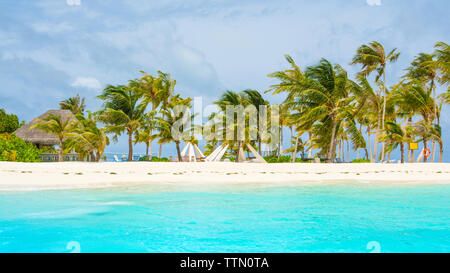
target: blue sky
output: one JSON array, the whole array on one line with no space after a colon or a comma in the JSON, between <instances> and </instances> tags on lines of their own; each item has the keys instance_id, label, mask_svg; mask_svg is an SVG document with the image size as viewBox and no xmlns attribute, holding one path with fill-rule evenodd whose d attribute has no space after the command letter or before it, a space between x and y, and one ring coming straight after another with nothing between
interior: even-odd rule
<instances>
[{"instance_id":1,"label":"blue sky","mask_svg":"<svg viewBox=\"0 0 450 273\"><path fill-rule=\"evenodd\" d=\"M212 101L227 89L238 91L249 88L265 91L274 82L267 74L287 67L283 55L290 54L301 67L315 64L322 57L342 65L353 75L358 71L357 67L348 65L358 46L376 39L388 49L397 48L401 53L399 61L388 68L388 83L392 84L397 81L416 54L420 52L431 52L436 41L449 42L448 12L450 4L447 0L412 1L408 0L345 0L325 1L215 0L211 1L195 0L186 1L176 0L43 0L39 1L19 0L1 0L0 7L0 106L19 115L20 119L27 121L49 109L57 108L59 101L78 93L86 98L89 110L96 110L102 103L95 98L106 84L120 84L138 76L141 69L153 74L158 70L171 73L177 81L177 91L184 96L202 96L206 102ZM450 132L449 109L444 109L442 119L445 135ZM121 139L118 144L110 146L108 151L126 151L126 143ZM282 97L267 97L273 102L279 102ZM143 146L137 145L138 151L143 152Z\"/></svg>"}]
</instances>

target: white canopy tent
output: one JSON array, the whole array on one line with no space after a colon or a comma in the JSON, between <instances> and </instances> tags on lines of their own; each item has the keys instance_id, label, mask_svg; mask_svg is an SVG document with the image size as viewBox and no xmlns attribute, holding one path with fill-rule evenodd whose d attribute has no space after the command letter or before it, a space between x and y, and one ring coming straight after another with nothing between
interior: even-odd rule
<instances>
[{"instance_id":1,"label":"white canopy tent","mask_svg":"<svg viewBox=\"0 0 450 273\"><path fill-rule=\"evenodd\" d=\"M205 161L213 162L217 162L221 160L227 149L229 145L227 144L223 144L217 148L207 157L206 157Z\"/></svg>"},{"instance_id":2,"label":"white canopy tent","mask_svg":"<svg viewBox=\"0 0 450 273\"><path fill-rule=\"evenodd\" d=\"M222 161L221 160L229 146L229 145L224 143L213 151L208 157L206 157L205 161L214 162ZM251 162L263 163L267 163L264 159L251 145L247 143L246 146L255 157L255 159ZM238 158L237 162L244 162L246 161L245 154L243 148L243 146L241 146L238 152Z\"/></svg>"},{"instance_id":3,"label":"white canopy tent","mask_svg":"<svg viewBox=\"0 0 450 273\"><path fill-rule=\"evenodd\" d=\"M189 162L194 161L194 162L198 160L203 160L205 157L198 146L196 144L188 143L187 143L183 149L181 153L181 155L184 161L188 161Z\"/></svg>"}]
</instances>

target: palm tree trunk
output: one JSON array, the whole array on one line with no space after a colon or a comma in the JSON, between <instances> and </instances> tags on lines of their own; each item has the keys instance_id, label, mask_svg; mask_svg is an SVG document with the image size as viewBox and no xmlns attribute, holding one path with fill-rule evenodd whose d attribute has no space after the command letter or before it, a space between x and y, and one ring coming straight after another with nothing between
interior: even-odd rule
<instances>
[{"instance_id":1,"label":"palm tree trunk","mask_svg":"<svg viewBox=\"0 0 450 273\"><path fill-rule=\"evenodd\" d=\"M292 145L292 140L294 136L293 131L293 126L289 126L290 132L291 139L290 137L291 142L289 143L291 143L290 148L294 148L292 147L293 143Z\"/></svg>"},{"instance_id":2,"label":"palm tree trunk","mask_svg":"<svg viewBox=\"0 0 450 273\"><path fill-rule=\"evenodd\" d=\"M433 139L432 144L432 155L431 162L435 162L435 155L436 147L436 143Z\"/></svg>"},{"instance_id":3,"label":"palm tree trunk","mask_svg":"<svg viewBox=\"0 0 450 273\"><path fill-rule=\"evenodd\" d=\"M280 134L280 138L279 151L278 159L280 159L283 149L283 130L281 126Z\"/></svg>"},{"instance_id":4,"label":"palm tree trunk","mask_svg":"<svg viewBox=\"0 0 450 273\"><path fill-rule=\"evenodd\" d=\"M443 147L443 143L441 139L439 142L439 162L442 163L443 161L443 154L444 150Z\"/></svg>"},{"instance_id":5,"label":"palm tree trunk","mask_svg":"<svg viewBox=\"0 0 450 273\"><path fill-rule=\"evenodd\" d=\"M148 155L148 160L151 161L152 161L152 153L153 155L152 148L152 141L150 141L149 144L148 149L148 153L147 151Z\"/></svg>"},{"instance_id":6,"label":"palm tree trunk","mask_svg":"<svg viewBox=\"0 0 450 273\"><path fill-rule=\"evenodd\" d=\"M179 141L175 141L177 153L178 158L178 162L182 162L181 152L180 149L180 145L179 147L180 142Z\"/></svg>"},{"instance_id":7,"label":"palm tree trunk","mask_svg":"<svg viewBox=\"0 0 450 273\"><path fill-rule=\"evenodd\" d=\"M312 135L311 131L308 131L308 135L310 148L308 152L308 158L312 158L312 154L313 150L312 145Z\"/></svg>"},{"instance_id":8,"label":"palm tree trunk","mask_svg":"<svg viewBox=\"0 0 450 273\"><path fill-rule=\"evenodd\" d=\"M128 133L128 144L129 148L128 161L132 161L133 159L133 149L132 134L133 132L129 130Z\"/></svg>"},{"instance_id":9,"label":"palm tree trunk","mask_svg":"<svg viewBox=\"0 0 450 273\"><path fill-rule=\"evenodd\" d=\"M59 141L58 159L59 162L63 162L63 141L61 138Z\"/></svg>"},{"instance_id":10,"label":"palm tree trunk","mask_svg":"<svg viewBox=\"0 0 450 273\"><path fill-rule=\"evenodd\" d=\"M296 158L297 154L298 141L299 137L297 134L296 138L294 150L292 156L292 163L295 163Z\"/></svg>"},{"instance_id":11,"label":"palm tree trunk","mask_svg":"<svg viewBox=\"0 0 450 273\"><path fill-rule=\"evenodd\" d=\"M164 144L160 143L159 145L159 149L158 158L162 158L162 145Z\"/></svg>"},{"instance_id":12,"label":"palm tree trunk","mask_svg":"<svg viewBox=\"0 0 450 273\"><path fill-rule=\"evenodd\" d=\"M414 150L412 150L411 151L410 146L408 143L408 163L413 163L414 161ZM412 117L408 117L408 126L412 124ZM407 135L406 135L409 140L412 137L409 134ZM412 141L413 140L408 141L411 143Z\"/></svg>"},{"instance_id":13,"label":"palm tree trunk","mask_svg":"<svg viewBox=\"0 0 450 273\"><path fill-rule=\"evenodd\" d=\"M258 137L258 147L259 153L261 156L262 148L262 141L260 137Z\"/></svg>"},{"instance_id":14,"label":"palm tree trunk","mask_svg":"<svg viewBox=\"0 0 450 273\"><path fill-rule=\"evenodd\" d=\"M383 102L383 111L382 126L382 130L384 130L385 126L386 102L387 101L386 94L386 80L385 71L383 68L383 91L384 95ZM383 142L382 144L381 159L384 160L385 154L385 143Z\"/></svg>"},{"instance_id":15,"label":"palm tree trunk","mask_svg":"<svg viewBox=\"0 0 450 273\"><path fill-rule=\"evenodd\" d=\"M372 149L371 144L372 146L371 141L370 128L371 127L367 126L368 141L369 147L369 151L368 155L372 163Z\"/></svg>"},{"instance_id":16,"label":"palm tree trunk","mask_svg":"<svg viewBox=\"0 0 450 273\"><path fill-rule=\"evenodd\" d=\"M149 154L149 142L144 143L146 144L146 155L148 158Z\"/></svg>"},{"instance_id":17,"label":"palm tree trunk","mask_svg":"<svg viewBox=\"0 0 450 273\"><path fill-rule=\"evenodd\" d=\"M428 142L427 144L428 141L425 137L423 141L424 149L424 150L428 148ZM427 161L427 157L424 156L423 159L424 157L423 162L426 163Z\"/></svg>"},{"instance_id":18,"label":"palm tree trunk","mask_svg":"<svg viewBox=\"0 0 450 273\"><path fill-rule=\"evenodd\" d=\"M404 143L402 142L400 143L401 155L401 163L405 163L404 148Z\"/></svg>"},{"instance_id":19,"label":"palm tree trunk","mask_svg":"<svg viewBox=\"0 0 450 273\"><path fill-rule=\"evenodd\" d=\"M333 117L333 119L332 124L333 122L332 128L332 132L330 144L328 156L329 158L329 160L332 164L334 161L336 149L335 144L336 143L335 138L337 125L337 121L335 117Z\"/></svg>"},{"instance_id":20,"label":"palm tree trunk","mask_svg":"<svg viewBox=\"0 0 450 273\"><path fill-rule=\"evenodd\" d=\"M378 142L379 136L381 133L382 128L381 127L380 120L383 119L379 110L378 112L378 119L377 132L374 141L374 150L372 156L371 162L374 163L376 160L378 146Z\"/></svg>"},{"instance_id":21,"label":"palm tree trunk","mask_svg":"<svg viewBox=\"0 0 450 273\"><path fill-rule=\"evenodd\" d=\"M341 150L342 146L342 142L343 141L339 140L337 146L338 144L338 159L341 159L341 155L342 149Z\"/></svg>"},{"instance_id":22,"label":"palm tree trunk","mask_svg":"<svg viewBox=\"0 0 450 273\"><path fill-rule=\"evenodd\" d=\"M240 158L241 154L240 156L241 145L241 141L238 141L238 145L237 150L235 161L236 163L240 162Z\"/></svg>"},{"instance_id":23,"label":"palm tree trunk","mask_svg":"<svg viewBox=\"0 0 450 273\"><path fill-rule=\"evenodd\" d=\"M350 163L350 144L348 140L347 143L347 163Z\"/></svg>"}]
</instances>

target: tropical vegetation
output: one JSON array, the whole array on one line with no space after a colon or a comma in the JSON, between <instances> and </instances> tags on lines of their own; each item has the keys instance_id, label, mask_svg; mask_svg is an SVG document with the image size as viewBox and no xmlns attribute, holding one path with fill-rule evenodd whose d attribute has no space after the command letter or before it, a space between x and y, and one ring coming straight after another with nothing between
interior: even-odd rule
<instances>
[{"instance_id":1,"label":"tropical vegetation","mask_svg":"<svg viewBox=\"0 0 450 273\"><path fill-rule=\"evenodd\" d=\"M196 125L191 122L197 113L184 114L180 109L191 109L192 99L182 97L177 90L177 82L167 73L158 70L155 76L140 70L140 76L120 85L108 85L98 97L103 103L102 108L95 112L86 111L85 99L77 95L60 103L60 108L70 110L76 119L63 121L57 116L48 116L34 127L59 137L59 160L65 152L76 151L83 160L98 161L103 157L106 146L126 134L128 142L128 161L133 161L133 146L138 143L145 143L147 156L140 160L162 160L164 144L175 143L178 161L182 161L180 145L184 142L198 143L199 133L205 140L205 154L209 154L221 144L228 144L227 156L239 162L244 155L239 152L243 151L251 158L248 144L266 158L268 162L308 162L316 158L329 162L380 162L389 161L393 152L399 149L402 162L416 162L414 143L420 142L423 149L431 149L431 158L419 156L424 162L435 161L435 152L439 151L438 161L443 162L444 142L442 138L441 117L442 108L450 102L449 76L450 66L450 50L447 43L436 42L433 52L420 53L414 58L402 77L389 87L387 79L393 80L388 68L401 56L397 49L386 50L381 43L374 41L357 48L350 64L358 67L359 71L353 79L341 65L323 58L315 64L303 67L296 63L291 56L285 55L288 68L268 74L274 82L265 92L249 89L238 92L227 90L214 102L217 109L209 115L206 124ZM0 133L13 133L19 125L17 117L0 109ZM285 96L280 104L271 104L265 96L269 93ZM243 116L233 115L231 120L226 120L229 107L242 112ZM264 118L270 128L277 119L281 127L275 131L264 126ZM159 146L158 158L153 156L152 145L155 141ZM240 118L245 120L243 128L238 128ZM356 158L350 159L351 149ZM256 114L256 119L251 121L252 113ZM283 142L289 143L288 147L283 147ZM231 130L232 138L226 136Z\"/></svg>"}]
</instances>

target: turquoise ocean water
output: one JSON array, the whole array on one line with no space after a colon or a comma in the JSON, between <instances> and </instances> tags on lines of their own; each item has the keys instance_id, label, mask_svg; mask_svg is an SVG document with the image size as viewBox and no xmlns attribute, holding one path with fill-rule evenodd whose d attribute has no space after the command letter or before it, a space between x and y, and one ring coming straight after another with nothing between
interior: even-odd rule
<instances>
[{"instance_id":1,"label":"turquoise ocean water","mask_svg":"<svg viewBox=\"0 0 450 273\"><path fill-rule=\"evenodd\" d=\"M450 252L450 185L416 185L404 186L348 183L335 185L280 187L263 187L254 185L238 186L204 186L146 185L78 190L54 190L19 192L0 192L0 252L248 252Z\"/></svg>"}]
</instances>

